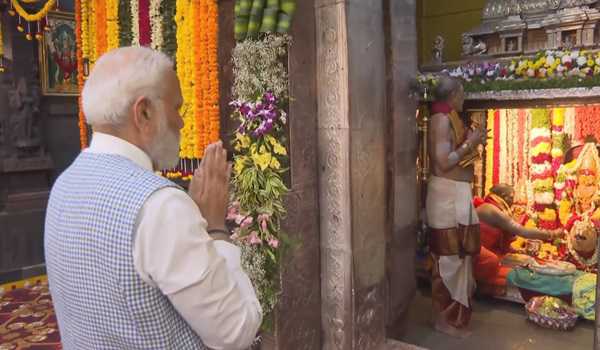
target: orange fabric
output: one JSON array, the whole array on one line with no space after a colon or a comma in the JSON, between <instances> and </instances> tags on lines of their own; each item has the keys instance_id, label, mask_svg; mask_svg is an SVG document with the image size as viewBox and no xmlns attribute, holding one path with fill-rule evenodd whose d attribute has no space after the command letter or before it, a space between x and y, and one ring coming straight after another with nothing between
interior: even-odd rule
<instances>
[{"instance_id":1,"label":"orange fabric","mask_svg":"<svg viewBox=\"0 0 600 350\"><path fill-rule=\"evenodd\" d=\"M484 230L484 226L482 222L481 227L482 231L482 246L479 255L474 257L474 275L477 282L479 292L486 295L504 295L506 292L506 280L508 275L512 269L501 265L500 263L502 254L498 254L498 250L494 250L502 240L502 231L498 230L494 231L490 230Z\"/></svg>"},{"instance_id":2,"label":"orange fabric","mask_svg":"<svg viewBox=\"0 0 600 350\"><path fill-rule=\"evenodd\" d=\"M444 284L439 272L439 257L432 254L432 257L434 261L432 275L432 299L434 312L436 317L442 317L445 319L446 323L458 329L463 329L467 327L471 319L472 309L463 305L452 299L451 295L447 288Z\"/></svg>"},{"instance_id":3,"label":"orange fabric","mask_svg":"<svg viewBox=\"0 0 600 350\"><path fill-rule=\"evenodd\" d=\"M502 256L509 252L510 243L514 240L514 236L484 222L480 222L481 246L480 254L474 258L474 275L478 285L478 289L480 293L488 295L504 295L506 292L506 280L508 275L512 269L508 267L504 267L500 263ZM475 199L474 203L476 208L485 204L489 204L498 207L494 202L486 198L484 201Z\"/></svg>"}]
</instances>

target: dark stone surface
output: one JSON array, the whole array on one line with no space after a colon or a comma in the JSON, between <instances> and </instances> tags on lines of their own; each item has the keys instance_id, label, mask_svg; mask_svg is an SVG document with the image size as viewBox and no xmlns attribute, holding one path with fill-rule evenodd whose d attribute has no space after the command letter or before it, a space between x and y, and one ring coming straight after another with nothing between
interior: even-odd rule
<instances>
[{"instance_id":1,"label":"dark stone surface","mask_svg":"<svg viewBox=\"0 0 600 350\"><path fill-rule=\"evenodd\" d=\"M237 127L237 123L230 117L232 109L228 106L231 101L231 91L233 80L233 66L231 60L232 51L235 46L234 31L234 0L223 0L219 2L219 34L218 53L219 75L219 87L220 99L219 97L221 128L220 135L226 147L231 151L230 141Z\"/></svg>"},{"instance_id":2,"label":"dark stone surface","mask_svg":"<svg viewBox=\"0 0 600 350\"><path fill-rule=\"evenodd\" d=\"M27 152L17 151L5 154L0 166L0 273L19 279L23 277L29 266L43 265L43 226L48 193L52 181L74 158L79 151L79 137L76 113L76 97L66 97L42 96L39 103L39 113L32 115L33 129L22 134L15 134L14 128L7 124L3 124L8 132L9 143L17 137L22 140L12 145L25 144L29 147ZM17 84L22 77L27 81L25 93L20 95L26 100L35 94L37 76L34 76L38 66L36 41L27 41L22 33L17 32L12 17L3 26L11 38L13 62L9 62L7 72L1 77L4 82L0 87L0 95L14 98ZM7 106L4 98L5 104L0 110L0 119L9 122L14 115L15 100Z\"/></svg>"},{"instance_id":3,"label":"dark stone surface","mask_svg":"<svg viewBox=\"0 0 600 350\"><path fill-rule=\"evenodd\" d=\"M317 175L317 126L315 28L314 4L312 0L297 1L297 10L291 30L293 41L288 53L288 68L290 80L289 133L289 145L291 164L291 191L285 200L288 215L283 224L283 228L298 245L285 260L282 269L282 294L276 316L276 349L319 349L321 342L321 308L319 230L319 213Z\"/></svg>"},{"instance_id":4,"label":"dark stone surface","mask_svg":"<svg viewBox=\"0 0 600 350\"><path fill-rule=\"evenodd\" d=\"M386 16L385 27L387 42L387 51L388 110L391 115L389 126L391 130L391 139L389 143L393 177L390 183L390 211L393 215L392 226L387 238L387 288L388 298L387 337L399 338L406 324L406 314L416 288L414 263L415 259L416 231L418 221L416 167L417 146L415 113L416 104L408 98L408 82L417 70L416 0L386 0L384 4Z\"/></svg>"}]
</instances>

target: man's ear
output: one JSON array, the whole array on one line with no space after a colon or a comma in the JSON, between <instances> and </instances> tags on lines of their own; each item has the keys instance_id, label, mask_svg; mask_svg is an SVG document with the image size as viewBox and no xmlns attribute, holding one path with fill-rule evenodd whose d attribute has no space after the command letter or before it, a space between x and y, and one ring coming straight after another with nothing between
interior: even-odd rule
<instances>
[{"instance_id":1,"label":"man's ear","mask_svg":"<svg viewBox=\"0 0 600 350\"><path fill-rule=\"evenodd\" d=\"M132 108L133 110L133 118L135 126L140 130L144 130L150 126L149 100L145 96L140 96L134 103Z\"/></svg>"}]
</instances>

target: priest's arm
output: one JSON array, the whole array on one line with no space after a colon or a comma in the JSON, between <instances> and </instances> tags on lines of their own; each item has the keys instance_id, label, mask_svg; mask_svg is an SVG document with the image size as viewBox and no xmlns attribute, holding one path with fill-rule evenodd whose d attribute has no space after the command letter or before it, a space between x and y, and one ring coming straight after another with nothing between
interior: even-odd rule
<instances>
[{"instance_id":1,"label":"priest's arm","mask_svg":"<svg viewBox=\"0 0 600 350\"><path fill-rule=\"evenodd\" d=\"M560 236L560 231L547 231L534 228L528 228L514 221L511 217L492 205L482 205L477 209L477 213L480 220L481 221L487 224L500 229L505 232L507 232L529 239L551 240Z\"/></svg>"}]
</instances>

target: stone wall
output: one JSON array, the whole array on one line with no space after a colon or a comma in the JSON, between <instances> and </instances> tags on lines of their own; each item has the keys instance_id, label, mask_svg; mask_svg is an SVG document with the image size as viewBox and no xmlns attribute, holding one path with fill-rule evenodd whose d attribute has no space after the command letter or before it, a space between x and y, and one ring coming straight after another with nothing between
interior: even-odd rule
<instances>
[{"instance_id":1,"label":"stone wall","mask_svg":"<svg viewBox=\"0 0 600 350\"><path fill-rule=\"evenodd\" d=\"M12 281L33 275L44 273L43 262L43 228L44 210L20 210L9 215L5 213L0 215L0 282ZM79 132L77 124L77 97L43 96L40 105L40 119L42 134L42 141L53 160L54 168L49 175L51 179L41 178L26 186L34 190L46 186L70 164L79 152ZM12 45L9 49L11 58L7 71L0 78L7 83L0 86L4 90L0 95L6 94L7 90L12 89L12 84L20 77L28 78L38 70L38 49L36 41L27 41L23 33L19 33L16 29L15 19L3 13L3 28L8 39L6 43ZM6 108L0 108L1 117L5 118L8 112ZM12 188L1 188L5 191L12 191ZM0 186L9 186L5 183Z\"/></svg>"},{"instance_id":2,"label":"stone wall","mask_svg":"<svg viewBox=\"0 0 600 350\"><path fill-rule=\"evenodd\" d=\"M393 330L401 326L402 317L414 291L414 229L416 222L416 184L415 163L416 149L414 104L408 101L407 78L416 70L416 54L415 1L351 0L347 1L317 0L316 4L317 22L317 62L318 127L321 228L322 313L323 349L373 349L385 343L387 322Z\"/></svg>"},{"instance_id":3,"label":"stone wall","mask_svg":"<svg viewBox=\"0 0 600 350\"><path fill-rule=\"evenodd\" d=\"M418 191L416 177L417 137L416 122L416 103L408 98L409 82L417 69L417 53L416 12L417 0L405 0L399 1L389 0L385 13L389 14L386 20L387 56L387 102L389 118L388 123L388 147L390 179L388 188L389 204L388 210L391 227L388 231L387 240L388 314L388 337L401 338L405 322L405 315L416 289L415 269L416 231L418 223Z\"/></svg>"}]
</instances>

